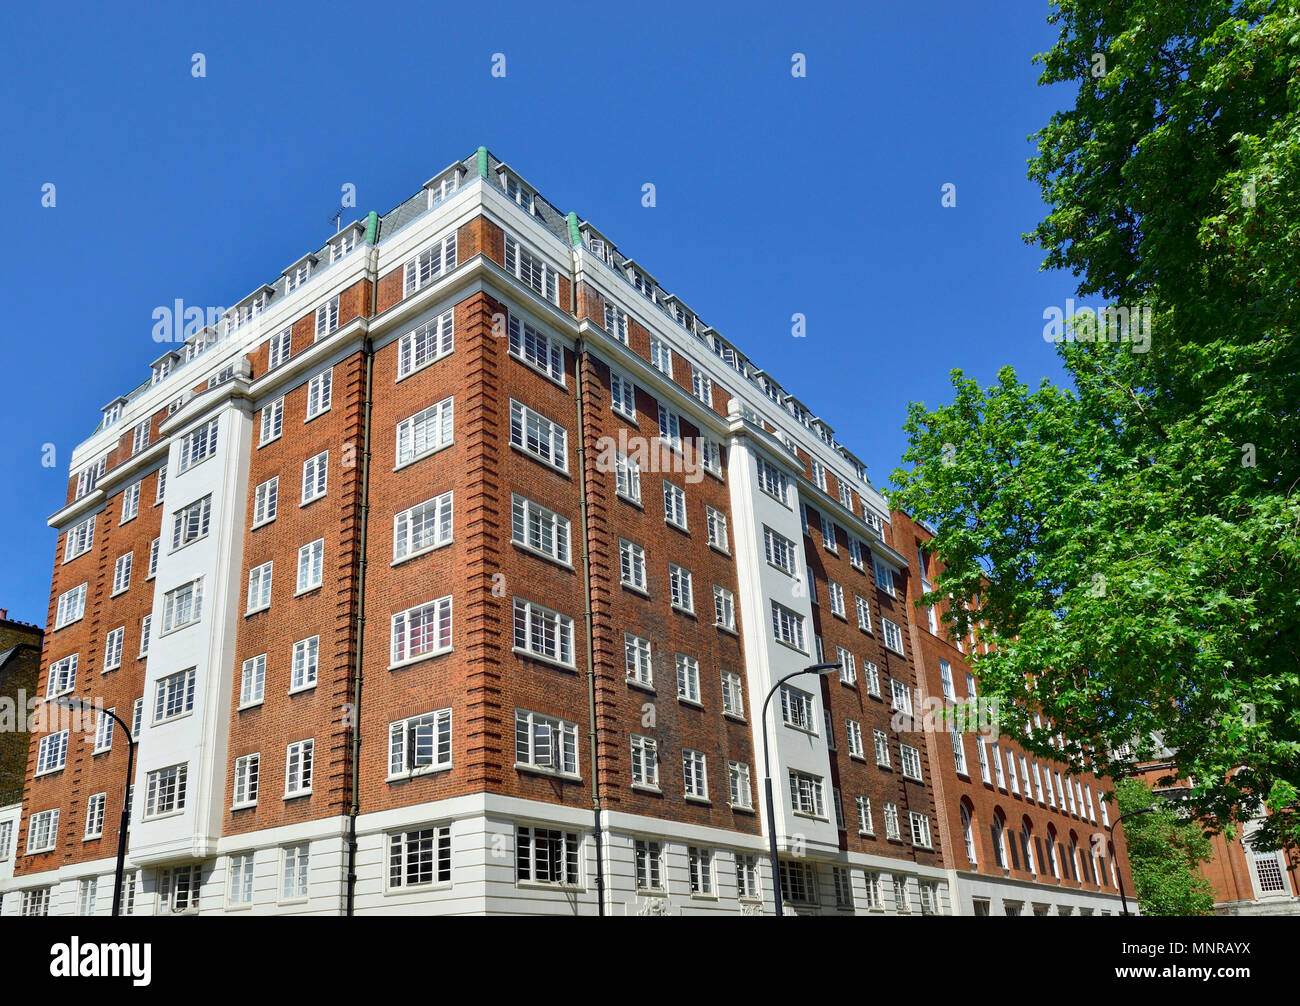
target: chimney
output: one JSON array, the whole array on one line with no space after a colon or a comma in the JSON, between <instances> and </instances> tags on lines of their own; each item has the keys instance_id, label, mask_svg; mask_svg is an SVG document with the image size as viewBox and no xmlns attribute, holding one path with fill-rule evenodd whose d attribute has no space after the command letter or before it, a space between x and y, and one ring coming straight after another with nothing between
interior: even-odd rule
<instances>
[{"instance_id":1,"label":"chimney","mask_svg":"<svg viewBox=\"0 0 1300 1006\"><path fill-rule=\"evenodd\" d=\"M0 620L8 620L8 613L7 609L0 608Z\"/></svg>"}]
</instances>

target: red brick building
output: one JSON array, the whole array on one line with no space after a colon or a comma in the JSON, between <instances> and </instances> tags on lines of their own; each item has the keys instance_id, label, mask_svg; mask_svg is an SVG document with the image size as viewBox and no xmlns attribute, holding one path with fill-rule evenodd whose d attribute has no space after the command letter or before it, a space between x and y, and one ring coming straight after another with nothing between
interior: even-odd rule
<instances>
[{"instance_id":1,"label":"red brick building","mask_svg":"<svg viewBox=\"0 0 1300 1006\"><path fill-rule=\"evenodd\" d=\"M75 451L66 503L49 521L59 533L40 686L50 705L68 696L115 711L140 741L130 804L127 904L135 913L339 913L760 914L773 909L762 798L765 749L770 749L783 888L792 913L951 913L959 910L935 749L893 727L929 671L909 616L909 564L882 498L831 429L589 224L555 207L482 147L386 215L369 214L227 311L173 319L183 340L154 362L151 381L108 405L99 431ZM121 725L102 715L33 738L9 913L106 913L127 767ZM782 679L823 658L843 662L835 676Z\"/></svg>"}]
</instances>

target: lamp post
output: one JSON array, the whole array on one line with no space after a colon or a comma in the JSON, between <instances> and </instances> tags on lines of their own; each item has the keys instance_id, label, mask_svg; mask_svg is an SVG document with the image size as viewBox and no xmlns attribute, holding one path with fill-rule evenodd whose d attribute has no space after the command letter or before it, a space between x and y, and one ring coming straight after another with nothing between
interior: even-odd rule
<instances>
[{"instance_id":1,"label":"lamp post","mask_svg":"<svg viewBox=\"0 0 1300 1006\"><path fill-rule=\"evenodd\" d=\"M120 915L124 877L124 865L127 843L128 815L128 805L134 762L136 743L129 727L113 710L101 709L100 714L108 714L120 725L127 739L128 749L127 772L119 831L112 915L116 917ZM62 696L55 700L56 704L68 709L84 712L94 708L78 698L71 696Z\"/></svg>"},{"instance_id":2,"label":"lamp post","mask_svg":"<svg viewBox=\"0 0 1300 1006\"><path fill-rule=\"evenodd\" d=\"M769 691L764 701L760 718L760 725L763 734L766 808L769 834L769 846L770 866L772 871L775 902L775 914L779 917L783 916L783 896L779 870L772 781L770 773L770 763L768 733L766 725L766 714L771 698L786 681L804 674L813 673L824 676L840 669L840 664L836 662L815 664L787 675L778 680Z\"/></svg>"},{"instance_id":3,"label":"lamp post","mask_svg":"<svg viewBox=\"0 0 1300 1006\"><path fill-rule=\"evenodd\" d=\"M1125 813L1116 818L1115 822L1107 828L1114 840L1114 829L1126 818L1155 812L1156 807L1148 807ZM1122 906L1122 916L1129 916L1123 882L1122 869L1117 868L1115 872L1117 877Z\"/></svg>"}]
</instances>

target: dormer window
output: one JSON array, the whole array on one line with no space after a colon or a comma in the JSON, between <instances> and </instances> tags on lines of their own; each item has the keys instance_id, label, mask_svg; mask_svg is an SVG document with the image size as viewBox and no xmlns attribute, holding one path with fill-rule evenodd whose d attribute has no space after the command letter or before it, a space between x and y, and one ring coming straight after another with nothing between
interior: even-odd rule
<instances>
[{"instance_id":1,"label":"dormer window","mask_svg":"<svg viewBox=\"0 0 1300 1006\"><path fill-rule=\"evenodd\" d=\"M206 327L185 344L185 362L195 359L218 342L219 338L215 330Z\"/></svg>"},{"instance_id":2,"label":"dormer window","mask_svg":"<svg viewBox=\"0 0 1300 1006\"><path fill-rule=\"evenodd\" d=\"M79 473L75 497L79 499L86 495L94 490L98 482L103 476L106 470L107 460L106 454Z\"/></svg>"},{"instance_id":3,"label":"dormer window","mask_svg":"<svg viewBox=\"0 0 1300 1006\"><path fill-rule=\"evenodd\" d=\"M103 410L104 414L102 424L102 428L107 428L117 423L121 418L123 410L123 400L119 399L108 406Z\"/></svg>"},{"instance_id":4,"label":"dormer window","mask_svg":"<svg viewBox=\"0 0 1300 1006\"><path fill-rule=\"evenodd\" d=\"M503 187L507 197L518 204L528 213L532 215L534 208L534 194L511 176L503 174Z\"/></svg>"},{"instance_id":5,"label":"dormer window","mask_svg":"<svg viewBox=\"0 0 1300 1006\"><path fill-rule=\"evenodd\" d=\"M266 291L260 291L247 302L234 308L229 312L224 320L225 330L225 336L228 336L259 314L264 308L266 301Z\"/></svg>"},{"instance_id":6,"label":"dormer window","mask_svg":"<svg viewBox=\"0 0 1300 1006\"><path fill-rule=\"evenodd\" d=\"M300 287L310 278L314 257L308 257L292 267L285 274L285 294L290 293Z\"/></svg>"},{"instance_id":7,"label":"dormer window","mask_svg":"<svg viewBox=\"0 0 1300 1006\"><path fill-rule=\"evenodd\" d=\"M455 169L439 180L429 183L426 187L428 194L428 207L430 208L451 195L459 188L461 173L459 169Z\"/></svg>"},{"instance_id":8,"label":"dormer window","mask_svg":"<svg viewBox=\"0 0 1300 1006\"><path fill-rule=\"evenodd\" d=\"M168 352L152 363L153 373L151 384L156 384L167 378L179 365L180 357L176 352Z\"/></svg>"},{"instance_id":9,"label":"dormer window","mask_svg":"<svg viewBox=\"0 0 1300 1006\"><path fill-rule=\"evenodd\" d=\"M657 296L654 283L644 273L634 268L628 268L628 278L639 292L653 303L658 303Z\"/></svg>"},{"instance_id":10,"label":"dormer window","mask_svg":"<svg viewBox=\"0 0 1300 1006\"><path fill-rule=\"evenodd\" d=\"M333 263L355 249L357 236L355 228L350 228L331 241L329 245L330 253L330 262Z\"/></svg>"}]
</instances>

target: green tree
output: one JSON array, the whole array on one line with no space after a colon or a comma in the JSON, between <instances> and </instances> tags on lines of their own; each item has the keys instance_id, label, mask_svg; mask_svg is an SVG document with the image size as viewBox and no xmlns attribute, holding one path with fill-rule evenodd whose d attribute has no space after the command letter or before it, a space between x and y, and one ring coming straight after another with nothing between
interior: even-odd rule
<instances>
[{"instance_id":1,"label":"green tree","mask_svg":"<svg viewBox=\"0 0 1300 1006\"><path fill-rule=\"evenodd\" d=\"M1152 807L1153 813L1129 818L1123 826L1131 872L1141 910L1146 915L1185 916L1210 914L1214 901L1211 885L1198 871L1198 865L1211 859L1212 849L1210 841L1196 820L1180 815L1174 807L1137 779L1125 779L1116 785L1116 802L1121 814Z\"/></svg>"},{"instance_id":2,"label":"green tree","mask_svg":"<svg viewBox=\"0 0 1300 1006\"><path fill-rule=\"evenodd\" d=\"M975 658L987 694L1000 700L1004 727L1042 755L1058 755L1043 731L1029 735L1030 710L1041 710L1067 738L1070 759L1119 777L1149 750L1147 738L1158 733L1192 781L1189 804L1212 829L1253 814L1262 800L1273 813L1260 839L1294 846L1300 838L1300 503L1300 350L1297 338L1300 269L1300 14L1286 3L1219 0L1058 0L1059 41L1041 57L1041 84L1075 84L1075 102L1040 130L1030 170L1050 209L1030 239L1045 250L1045 267L1073 271L1080 293L1119 307L1151 309L1150 343L1095 341L1095 330L1075 328L1055 346L1073 386L1028 388L1006 367L987 388L953 371L954 400L933 410L914 402L905 427L911 442L893 479L893 502L935 528L932 549L948 567L928 601L953 596L957 631L975 627L996 648Z\"/></svg>"}]
</instances>

